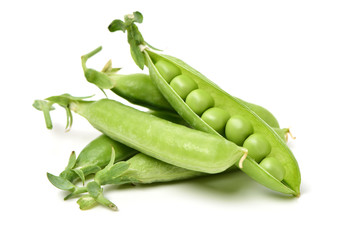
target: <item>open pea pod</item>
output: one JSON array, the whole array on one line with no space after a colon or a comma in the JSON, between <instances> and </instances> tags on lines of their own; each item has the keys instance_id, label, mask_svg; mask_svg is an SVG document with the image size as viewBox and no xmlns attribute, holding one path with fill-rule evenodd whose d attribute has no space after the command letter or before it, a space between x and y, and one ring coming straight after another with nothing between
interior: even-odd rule
<instances>
[{"instance_id":1,"label":"open pea pod","mask_svg":"<svg viewBox=\"0 0 345 240\"><path fill-rule=\"evenodd\" d=\"M199 130L219 135L220 134L208 124L186 104L186 103L174 90L170 85L162 76L156 67L154 63L162 59L171 63L178 67L183 75L187 75L197 83L199 89L203 89L209 93L214 100L214 106L222 109L228 112L232 116L240 115L249 120L253 127L254 133L258 133L264 135L266 140L270 143L272 149L268 156L278 159L282 164L286 172L283 181L279 181L263 168L249 155L243 163L241 170L260 183L273 190L288 194L299 195L300 179L300 174L297 162L289 149L276 132L263 121L251 110L244 104L224 91L214 83L182 61L166 55L156 53L146 48L144 51L151 77L161 92L178 113L183 118L193 127Z\"/></svg>"},{"instance_id":2,"label":"open pea pod","mask_svg":"<svg viewBox=\"0 0 345 240\"><path fill-rule=\"evenodd\" d=\"M126 27L128 34L128 42L130 42L132 56L138 66L143 69L144 64L148 67L151 78L159 90L169 103L184 120L191 126L196 129L209 133L222 136L248 149L249 155L245 160L237 163L241 170L258 182L271 189L286 194L292 194L296 196L300 195L300 188L301 178L299 168L295 157L282 139L273 129L245 104L223 90L218 86L203 75L182 61L174 57L155 52L149 48L139 32L137 27ZM221 112L216 117L212 116L204 117L204 114L210 109L216 109L212 112ZM237 141L238 136L231 136L232 134L236 135L239 129L245 132L239 132L243 139L241 141ZM223 123L221 127L215 127L220 123L212 124L212 118ZM176 78L179 78L178 84L173 84ZM230 125L231 125L229 135L226 128ZM112 23L108 29L112 32ZM135 57L134 58L133 54L141 55ZM190 82L190 84L183 85L186 82ZM129 25L135 25L134 21ZM234 121L241 124L233 124ZM131 18L129 14L126 19ZM136 44L134 47L133 40ZM136 51L140 48L140 52Z\"/></svg>"}]
</instances>

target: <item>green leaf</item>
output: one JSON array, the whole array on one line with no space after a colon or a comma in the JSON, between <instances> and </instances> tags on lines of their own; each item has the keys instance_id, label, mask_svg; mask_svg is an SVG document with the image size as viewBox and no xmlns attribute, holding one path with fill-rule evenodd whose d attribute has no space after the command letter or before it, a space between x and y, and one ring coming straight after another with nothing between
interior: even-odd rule
<instances>
[{"instance_id":1,"label":"green leaf","mask_svg":"<svg viewBox=\"0 0 345 240\"><path fill-rule=\"evenodd\" d=\"M82 167L83 172L87 174L87 175L95 173L101 170L101 168L99 166L95 165L87 165L89 166Z\"/></svg>"},{"instance_id":2,"label":"green leaf","mask_svg":"<svg viewBox=\"0 0 345 240\"><path fill-rule=\"evenodd\" d=\"M96 206L97 204L97 202L92 196L88 195L84 195L78 199L77 203L79 206L81 210L87 210L92 208Z\"/></svg>"},{"instance_id":3,"label":"green leaf","mask_svg":"<svg viewBox=\"0 0 345 240\"><path fill-rule=\"evenodd\" d=\"M134 18L134 22L141 23L143 22L143 15L139 12L137 11L133 13Z\"/></svg>"},{"instance_id":4,"label":"green leaf","mask_svg":"<svg viewBox=\"0 0 345 240\"><path fill-rule=\"evenodd\" d=\"M112 73L116 73L122 69L120 68L112 68L110 72Z\"/></svg>"},{"instance_id":5,"label":"green leaf","mask_svg":"<svg viewBox=\"0 0 345 240\"><path fill-rule=\"evenodd\" d=\"M112 60L109 60L104 66L102 70L100 71L106 73L108 72L111 72L112 68Z\"/></svg>"},{"instance_id":6,"label":"green leaf","mask_svg":"<svg viewBox=\"0 0 345 240\"><path fill-rule=\"evenodd\" d=\"M121 20L117 19L113 21L112 22L108 27L108 30L111 32L115 32L120 30L124 32L126 31L126 24Z\"/></svg>"},{"instance_id":7,"label":"green leaf","mask_svg":"<svg viewBox=\"0 0 345 240\"><path fill-rule=\"evenodd\" d=\"M114 180L114 179L118 178L127 171L130 165L128 162L122 161L117 163L111 167L106 169L106 168L96 173L95 178L94 176L94 181L100 184L101 185L111 184Z\"/></svg>"},{"instance_id":8,"label":"green leaf","mask_svg":"<svg viewBox=\"0 0 345 240\"><path fill-rule=\"evenodd\" d=\"M129 168L130 164L128 162L122 161L120 162L119 162L114 165L107 171L107 175L113 177L111 178L115 178L121 175Z\"/></svg>"},{"instance_id":9,"label":"green leaf","mask_svg":"<svg viewBox=\"0 0 345 240\"><path fill-rule=\"evenodd\" d=\"M129 31L131 31L131 34L134 40L136 41L137 45L143 44L144 42L144 40L141 33L140 32L138 28L135 24L133 24L130 29Z\"/></svg>"},{"instance_id":10,"label":"green leaf","mask_svg":"<svg viewBox=\"0 0 345 240\"><path fill-rule=\"evenodd\" d=\"M144 55L141 51L140 47L134 43L130 43L130 49L131 55L136 64L139 68L143 70L145 65L145 59Z\"/></svg>"},{"instance_id":11,"label":"green leaf","mask_svg":"<svg viewBox=\"0 0 345 240\"><path fill-rule=\"evenodd\" d=\"M48 180L56 187L62 190L71 191L72 193L75 189L75 185L73 184L69 181L61 177L53 175L54 174L47 173Z\"/></svg>"},{"instance_id":12,"label":"green leaf","mask_svg":"<svg viewBox=\"0 0 345 240\"><path fill-rule=\"evenodd\" d=\"M80 169L72 169L72 171L74 171L78 176L81 180L83 185L85 184L85 177L84 172Z\"/></svg>"},{"instance_id":13,"label":"green leaf","mask_svg":"<svg viewBox=\"0 0 345 240\"><path fill-rule=\"evenodd\" d=\"M72 169L75 165L76 163L76 155L74 151L73 150L70 156L68 164L65 169L66 170Z\"/></svg>"},{"instance_id":14,"label":"green leaf","mask_svg":"<svg viewBox=\"0 0 345 240\"><path fill-rule=\"evenodd\" d=\"M86 69L84 73L85 77L86 78L88 82L92 83L99 87L104 89L108 89L112 87L113 85L112 81L107 74L108 73L102 72L100 72L93 69Z\"/></svg>"},{"instance_id":15,"label":"green leaf","mask_svg":"<svg viewBox=\"0 0 345 240\"><path fill-rule=\"evenodd\" d=\"M89 193L92 197L96 198L102 193L102 189L100 185L97 183L93 181L94 182L89 182L87 185L87 189Z\"/></svg>"}]
</instances>

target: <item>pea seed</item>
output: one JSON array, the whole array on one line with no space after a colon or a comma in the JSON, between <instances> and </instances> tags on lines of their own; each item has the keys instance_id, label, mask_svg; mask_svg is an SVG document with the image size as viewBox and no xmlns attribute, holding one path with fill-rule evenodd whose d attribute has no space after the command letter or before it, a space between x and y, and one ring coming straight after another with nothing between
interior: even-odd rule
<instances>
[{"instance_id":1,"label":"pea seed","mask_svg":"<svg viewBox=\"0 0 345 240\"><path fill-rule=\"evenodd\" d=\"M214 100L209 93L202 89L195 89L197 90L193 90L190 94L189 93L186 99L186 103L197 115L201 115L205 110L214 106Z\"/></svg>"},{"instance_id":2,"label":"pea seed","mask_svg":"<svg viewBox=\"0 0 345 240\"><path fill-rule=\"evenodd\" d=\"M222 134L224 133L225 126L227 122L230 117L230 114L224 110L220 108L216 107L214 107L207 110L203 113L201 117L202 119L203 120L215 130L219 133Z\"/></svg>"},{"instance_id":3,"label":"pea seed","mask_svg":"<svg viewBox=\"0 0 345 240\"><path fill-rule=\"evenodd\" d=\"M261 161L260 166L266 170L268 172L274 177L280 181L282 181L285 175L285 169L283 165L277 159L273 157L267 157Z\"/></svg>"},{"instance_id":4,"label":"pea seed","mask_svg":"<svg viewBox=\"0 0 345 240\"><path fill-rule=\"evenodd\" d=\"M158 60L155 65L157 69L164 79L169 83L170 83L173 78L181 74L181 72L179 68L172 64L168 62L163 60Z\"/></svg>"},{"instance_id":5,"label":"pea seed","mask_svg":"<svg viewBox=\"0 0 345 240\"><path fill-rule=\"evenodd\" d=\"M241 116L237 115L231 117L228 121L225 128L225 134L227 139L235 143L240 146L242 146L246 138L253 133L253 128L251 123L245 118Z\"/></svg>"},{"instance_id":6,"label":"pea seed","mask_svg":"<svg viewBox=\"0 0 345 240\"><path fill-rule=\"evenodd\" d=\"M189 77L185 75L178 75L171 81L170 85L176 92L181 98L185 100L188 94L192 91L198 88L198 86L194 80Z\"/></svg>"},{"instance_id":7,"label":"pea seed","mask_svg":"<svg viewBox=\"0 0 345 240\"><path fill-rule=\"evenodd\" d=\"M266 140L264 136L260 134L255 133L251 135L244 141L243 147L247 149L248 149L248 153L252 158L258 162L259 162L264 158L270 153L271 149L270 143Z\"/></svg>"}]
</instances>

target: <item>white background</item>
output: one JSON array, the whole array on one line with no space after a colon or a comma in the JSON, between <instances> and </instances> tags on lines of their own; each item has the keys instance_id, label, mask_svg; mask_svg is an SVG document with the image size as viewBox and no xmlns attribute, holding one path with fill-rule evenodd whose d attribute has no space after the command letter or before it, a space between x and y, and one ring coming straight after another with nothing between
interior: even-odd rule
<instances>
[{"instance_id":1,"label":"white background","mask_svg":"<svg viewBox=\"0 0 345 240\"><path fill-rule=\"evenodd\" d=\"M213 239L303 239L317 237L332 239L344 239L344 143L344 120L345 41L345 1L264 1L113 1L4 1L0 4L1 130L1 195L0 214L2 222L1 239L73 239ZM64 132L65 116L62 108L52 112L54 130L45 130L43 115L31 106L34 100L67 92L77 96L96 94L96 98L104 97L99 90L85 81L79 57L102 44L104 50L88 62L89 66L99 70L110 57L115 67L123 67L123 73L140 72L131 60L124 33L108 33L107 26L112 20L137 10L144 14L144 22L139 26L147 42L183 60L233 95L266 107L276 115L282 127L289 127L297 138L289 144L299 163L302 175L301 198L291 198L273 192L259 185L240 172L229 175L215 176L169 184L157 184L150 186L107 188L105 195L118 205L120 211L116 213L100 206L88 211L80 211L75 200L63 201L64 194L47 182L46 171L57 174L64 168L72 149L79 153L86 144L99 134L83 119L75 114L74 125L69 133Z\"/></svg>"}]
</instances>

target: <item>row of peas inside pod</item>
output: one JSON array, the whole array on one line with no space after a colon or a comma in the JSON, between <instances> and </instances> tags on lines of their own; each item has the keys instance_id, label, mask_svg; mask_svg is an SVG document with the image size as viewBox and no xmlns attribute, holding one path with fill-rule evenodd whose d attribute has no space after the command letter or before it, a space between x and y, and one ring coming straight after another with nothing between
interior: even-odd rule
<instances>
[{"instance_id":1,"label":"row of peas inside pod","mask_svg":"<svg viewBox=\"0 0 345 240\"><path fill-rule=\"evenodd\" d=\"M267 157L271 151L271 145L261 133L255 133L251 122L239 115L230 116L228 112L219 107L214 106L215 102L211 95L206 91L202 89L199 89L197 84L191 77L181 73L180 69L174 65L164 60L160 60L155 63L156 68L162 76L170 85L174 90L197 115L201 116L201 119L220 134L238 145L248 149L248 154L259 163L262 168L263 168L280 181L283 180L285 174L285 170L282 164L274 157Z\"/></svg>"}]
</instances>

